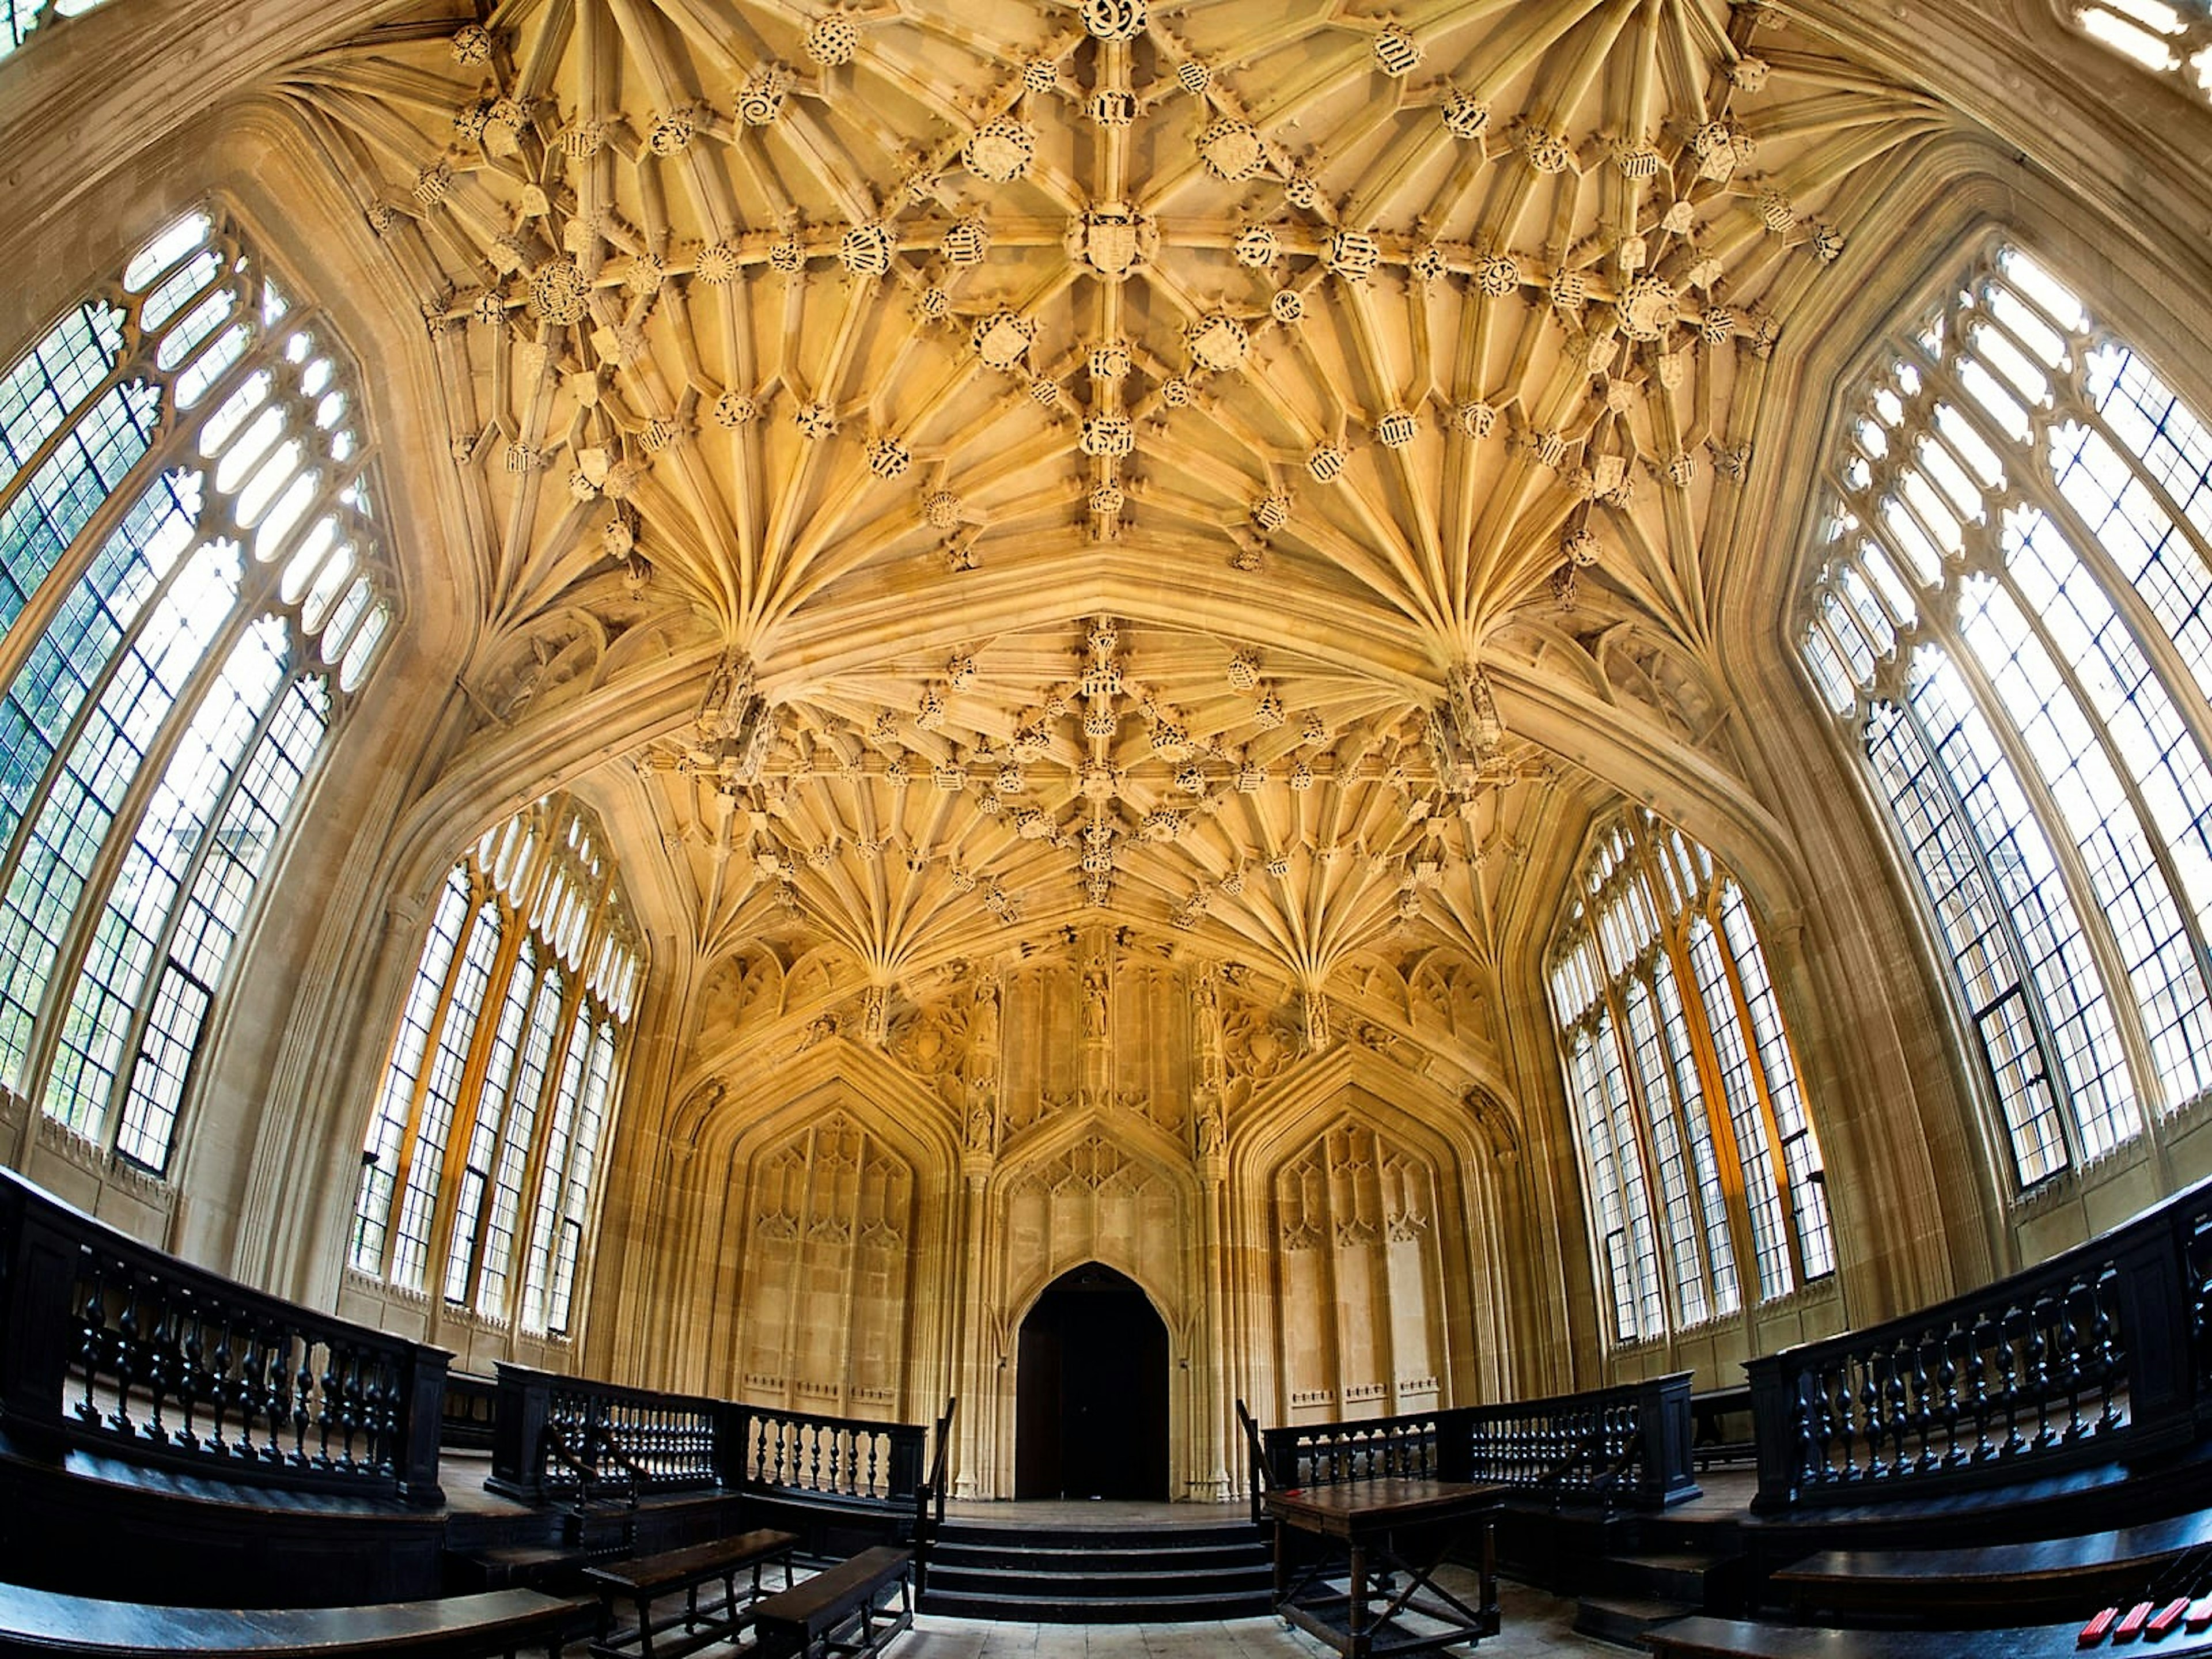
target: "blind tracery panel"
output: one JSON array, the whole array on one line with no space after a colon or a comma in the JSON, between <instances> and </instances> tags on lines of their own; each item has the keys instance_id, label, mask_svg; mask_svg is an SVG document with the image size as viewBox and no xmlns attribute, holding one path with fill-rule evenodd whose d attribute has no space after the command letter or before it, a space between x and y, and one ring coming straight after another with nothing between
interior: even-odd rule
<instances>
[{"instance_id":1,"label":"blind tracery panel","mask_svg":"<svg viewBox=\"0 0 2212 1659\"><path fill-rule=\"evenodd\" d=\"M598 828L580 803L550 796L488 834L448 876L432 917L365 1139L349 1264L407 1292L425 1293L434 1275L447 1307L540 1337L569 1333L578 1275L586 1260L594 1178L618 1089L619 1060L644 969L641 945Z\"/></svg>"},{"instance_id":2,"label":"blind tracery panel","mask_svg":"<svg viewBox=\"0 0 2212 1659\"><path fill-rule=\"evenodd\" d=\"M166 1173L207 1023L254 893L334 727L369 668L392 618L362 445L349 423L353 400L323 320L283 293L235 231L210 214L193 214L158 237L0 374L0 948L11 967L0 988L0 1080L36 1098L48 1118L143 1171ZM326 574L342 550L344 604L313 615L283 590Z\"/></svg>"},{"instance_id":3,"label":"blind tracery panel","mask_svg":"<svg viewBox=\"0 0 2212 1659\"><path fill-rule=\"evenodd\" d=\"M1821 1160L1765 956L1741 889L1701 847L1640 811L1605 832L1594 848L1553 951L1550 986L1567 1079L1579 1121L1596 1262L1618 1340L1649 1340L1741 1312L1747 1278L1758 1301L1770 1301L1833 1272L1836 1260Z\"/></svg>"},{"instance_id":4,"label":"blind tracery panel","mask_svg":"<svg viewBox=\"0 0 2212 1659\"><path fill-rule=\"evenodd\" d=\"M1957 287L1884 351L1830 471L1827 557L1809 596L1802 655L1828 706L1856 731L1927 901L1990 1081L2018 1188L2093 1163L2212 1089L2212 431L2055 277L2016 249L2001 246L1974 263Z\"/></svg>"}]
</instances>

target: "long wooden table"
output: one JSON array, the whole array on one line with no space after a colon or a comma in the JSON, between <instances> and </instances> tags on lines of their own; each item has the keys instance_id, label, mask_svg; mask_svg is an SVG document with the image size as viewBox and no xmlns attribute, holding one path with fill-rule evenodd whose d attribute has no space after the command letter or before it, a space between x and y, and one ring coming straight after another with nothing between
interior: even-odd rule
<instances>
[{"instance_id":1,"label":"long wooden table","mask_svg":"<svg viewBox=\"0 0 2212 1659\"><path fill-rule=\"evenodd\" d=\"M1352 1659L1424 1652L1497 1635L1501 1625L1496 1589L1494 1524L1504 1492L1499 1486L1425 1479L1391 1478L1267 1492L1264 1502L1274 1524L1274 1597L1277 1613ZM1434 1575L1449 1553L1472 1533L1479 1537L1480 1606L1472 1606L1434 1583ZM1299 1534L1322 1540L1317 1559L1301 1559Z\"/></svg>"}]
</instances>

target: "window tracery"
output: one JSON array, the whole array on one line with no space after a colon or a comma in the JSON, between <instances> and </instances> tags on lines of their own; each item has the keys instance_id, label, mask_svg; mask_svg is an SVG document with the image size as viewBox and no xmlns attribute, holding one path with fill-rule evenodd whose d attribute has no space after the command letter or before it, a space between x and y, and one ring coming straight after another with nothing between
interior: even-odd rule
<instances>
[{"instance_id":1,"label":"window tracery","mask_svg":"<svg viewBox=\"0 0 2212 1659\"><path fill-rule=\"evenodd\" d=\"M55 324L0 376L0 947L12 966L0 988L0 1080L36 1099L49 1119L139 1170L165 1175L204 1031L255 889L333 729L370 670L394 617L348 374L321 318L285 295L234 228L204 211L179 220Z\"/></svg>"},{"instance_id":2,"label":"window tracery","mask_svg":"<svg viewBox=\"0 0 2212 1659\"><path fill-rule=\"evenodd\" d=\"M1644 1340L1740 1313L1747 1294L1766 1303L1833 1273L1836 1261L1821 1158L1766 959L1741 889L1704 847L1640 811L1604 831L1591 851L1554 948L1549 983L1570 1091L1579 1120L1595 1244L1617 1340Z\"/></svg>"},{"instance_id":3,"label":"window tracery","mask_svg":"<svg viewBox=\"0 0 2212 1659\"><path fill-rule=\"evenodd\" d=\"M2201 99L2212 99L2212 6L2204 0L2081 0L2072 8L2075 21L2085 34L2172 82Z\"/></svg>"},{"instance_id":4,"label":"window tracery","mask_svg":"<svg viewBox=\"0 0 2212 1659\"><path fill-rule=\"evenodd\" d=\"M2092 1164L2212 1089L2212 428L2057 279L2016 247L1998 246L1884 349L1829 471L1826 560L1809 592L1801 655L1830 708L1856 735L1927 903L1990 1085L2019 1191Z\"/></svg>"},{"instance_id":5,"label":"window tracery","mask_svg":"<svg viewBox=\"0 0 2212 1659\"><path fill-rule=\"evenodd\" d=\"M22 47L33 32L43 26L91 11L101 0L9 0L0 9L0 60Z\"/></svg>"},{"instance_id":6,"label":"window tracery","mask_svg":"<svg viewBox=\"0 0 2212 1659\"><path fill-rule=\"evenodd\" d=\"M565 797L548 797L487 834L447 876L434 911L368 1129L349 1260L353 1268L407 1292L426 1294L434 1275L447 1306L537 1336L568 1334L590 1224L597 1170L618 1092L621 1060L644 969L641 946L598 825L584 806Z\"/></svg>"}]
</instances>

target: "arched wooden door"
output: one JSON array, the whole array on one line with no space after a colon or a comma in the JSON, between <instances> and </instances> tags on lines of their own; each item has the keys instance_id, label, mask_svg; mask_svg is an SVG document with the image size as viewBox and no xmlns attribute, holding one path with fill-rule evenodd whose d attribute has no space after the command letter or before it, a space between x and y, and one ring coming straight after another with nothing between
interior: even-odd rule
<instances>
[{"instance_id":1,"label":"arched wooden door","mask_svg":"<svg viewBox=\"0 0 2212 1659\"><path fill-rule=\"evenodd\" d=\"M1046 1288L1021 1324L1018 1346L1016 1495L1019 1498L1106 1498L1165 1500L1169 1494L1169 1347L1166 1327L1140 1285L1113 1269L1093 1261L1068 1272Z\"/></svg>"}]
</instances>

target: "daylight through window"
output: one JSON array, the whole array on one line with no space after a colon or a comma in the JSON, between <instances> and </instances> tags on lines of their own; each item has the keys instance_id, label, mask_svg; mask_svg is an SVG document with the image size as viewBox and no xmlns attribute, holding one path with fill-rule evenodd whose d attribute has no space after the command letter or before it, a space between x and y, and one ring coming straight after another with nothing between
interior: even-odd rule
<instances>
[{"instance_id":1,"label":"daylight through window","mask_svg":"<svg viewBox=\"0 0 2212 1659\"><path fill-rule=\"evenodd\" d=\"M556 796L540 802L488 835L450 873L435 907L367 1134L350 1254L351 1266L404 1291L428 1294L434 1283L448 1307L535 1335L567 1334L590 1228L595 1173L613 1114L621 1058L643 970L642 953L599 826L581 805Z\"/></svg>"},{"instance_id":2,"label":"daylight through window","mask_svg":"<svg viewBox=\"0 0 2212 1659\"><path fill-rule=\"evenodd\" d=\"M2063 286L2018 249L1999 247L1882 354L1831 469L1826 548L1802 640L1803 658L1830 707L1855 732L1925 897L1993 1093L2018 1188L2091 1164L2212 1088L2212 429Z\"/></svg>"},{"instance_id":3,"label":"daylight through window","mask_svg":"<svg viewBox=\"0 0 2212 1659\"><path fill-rule=\"evenodd\" d=\"M1603 833L1592 850L1555 949L1549 982L1571 1093L1577 1113L1597 1256L1618 1340L1647 1340L1739 1313L1747 1297L1768 1302L1833 1272L1836 1263L1820 1158L1765 957L1741 887L1701 846L1642 811Z\"/></svg>"},{"instance_id":4,"label":"daylight through window","mask_svg":"<svg viewBox=\"0 0 2212 1659\"><path fill-rule=\"evenodd\" d=\"M0 985L0 1081L36 1097L48 1118L147 1172L166 1174L197 1054L252 896L332 730L393 623L349 380L321 319L283 293L234 231L206 215L191 215L135 256L119 279L63 316L0 377L0 951L11 966Z\"/></svg>"}]
</instances>

